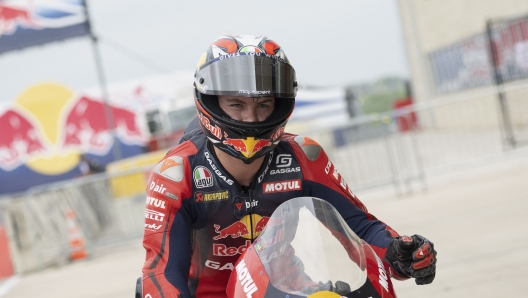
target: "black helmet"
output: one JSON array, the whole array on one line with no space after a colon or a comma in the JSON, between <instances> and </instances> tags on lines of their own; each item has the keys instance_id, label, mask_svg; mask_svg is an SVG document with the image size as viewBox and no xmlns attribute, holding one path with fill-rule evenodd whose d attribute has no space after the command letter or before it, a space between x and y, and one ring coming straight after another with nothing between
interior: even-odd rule
<instances>
[{"instance_id":1,"label":"black helmet","mask_svg":"<svg viewBox=\"0 0 528 298\"><path fill-rule=\"evenodd\" d=\"M273 150L281 139L286 124L293 110L297 88L295 72L281 48L278 44L264 36L241 35L235 36L227 35L220 37L214 41L201 58L197 66L194 85L195 89L195 101L201 127L208 138L216 147L233 156L249 163ZM218 95L242 96L251 98L270 97L275 97L275 106L273 112L265 121L257 122L248 122L235 120L229 117L220 107L218 101Z\"/></svg>"}]
</instances>

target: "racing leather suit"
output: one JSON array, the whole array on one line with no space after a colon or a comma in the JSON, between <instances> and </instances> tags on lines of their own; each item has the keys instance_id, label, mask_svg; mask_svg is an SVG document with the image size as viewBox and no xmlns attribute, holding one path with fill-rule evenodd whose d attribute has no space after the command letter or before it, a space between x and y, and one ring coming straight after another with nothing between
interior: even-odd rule
<instances>
[{"instance_id":1,"label":"racing leather suit","mask_svg":"<svg viewBox=\"0 0 528 298\"><path fill-rule=\"evenodd\" d=\"M231 272L240 255L260 233L275 209L284 201L298 196L312 196L326 200L334 206L356 234L372 246L380 258L384 256L391 239L398 234L388 226L371 215L351 190L319 144L309 138L284 133L282 140L271 153L267 155L252 184L248 187L240 186L217 160L212 145L203 134L196 134L188 140L173 148L153 170L148 181L143 245L146 250L146 261L143 268L143 297L226 297L225 290Z\"/></svg>"}]
</instances>

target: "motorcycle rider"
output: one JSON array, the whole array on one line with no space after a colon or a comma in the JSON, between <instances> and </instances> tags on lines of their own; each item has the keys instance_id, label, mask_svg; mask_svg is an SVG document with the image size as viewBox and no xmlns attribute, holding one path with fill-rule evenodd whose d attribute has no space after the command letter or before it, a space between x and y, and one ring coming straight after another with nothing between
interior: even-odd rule
<instances>
[{"instance_id":1,"label":"motorcycle rider","mask_svg":"<svg viewBox=\"0 0 528 298\"><path fill-rule=\"evenodd\" d=\"M276 207L286 200L300 196L311 196L325 199L337 209L353 231L372 246L379 257L391 267L391 275L397 279L416 278L416 284L427 284L433 281L435 274L436 253L432 242L421 236L399 236L395 231L372 215L355 195L317 142L307 137L285 133L284 129L294 107L297 85L295 72L281 47L274 41L264 36L240 35L236 36L226 35L215 40L201 57L195 72L194 89L200 130L190 130L186 136L187 140L169 151L152 171L148 182L143 245L147 253L143 269L143 297L224 297L228 278L237 259L260 233Z\"/></svg>"}]
</instances>

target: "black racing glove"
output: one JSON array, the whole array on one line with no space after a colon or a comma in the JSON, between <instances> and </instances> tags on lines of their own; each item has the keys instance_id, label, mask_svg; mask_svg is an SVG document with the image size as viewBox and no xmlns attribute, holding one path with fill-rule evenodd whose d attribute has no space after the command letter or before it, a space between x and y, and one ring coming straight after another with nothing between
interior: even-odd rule
<instances>
[{"instance_id":1,"label":"black racing glove","mask_svg":"<svg viewBox=\"0 0 528 298\"><path fill-rule=\"evenodd\" d=\"M437 253L434 249L434 244L424 237L419 235L414 235L412 236L399 236L393 239L386 252L385 259L394 271L402 277L415 278L416 285L422 285L431 283L435 277L436 266L435 265L437 260L436 257Z\"/></svg>"}]
</instances>

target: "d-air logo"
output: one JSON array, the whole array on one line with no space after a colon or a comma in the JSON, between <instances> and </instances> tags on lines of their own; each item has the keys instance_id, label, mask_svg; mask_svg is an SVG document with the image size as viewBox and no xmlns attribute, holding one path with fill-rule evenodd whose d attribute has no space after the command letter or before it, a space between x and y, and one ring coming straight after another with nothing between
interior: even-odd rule
<instances>
[{"instance_id":1,"label":"d-air logo","mask_svg":"<svg viewBox=\"0 0 528 298\"><path fill-rule=\"evenodd\" d=\"M255 284L252 278L250 273L245 264L244 260L242 260L235 268L236 274L237 272L237 277L240 282L241 286L243 286L243 290L247 297L251 298L253 293L257 291L258 289Z\"/></svg>"},{"instance_id":2,"label":"d-air logo","mask_svg":"<svg viewBox=\"0 0 528 298\"><path fill-rule=\"evenodd\" d=\"M204 203L214 201L218 201L227 200L229 197L229 192L230 191L226 190L225 191L213 192L206 192L208 193L200 192L196 192L195 195L195 202L200 203Z\"/></svg>"},{"instance_id":3,"label":"d-air logo","mask_svg":"<svg viewBox=\"0 0 528 298\"><path fill-rule=\"evenodd\" d=\"M183 180L184 176L183 158L179 156L172 156L167 158L155 166L154 171L164 177L176 182L179 182Z\"/></svg>"},{"instance_id":4,"label":"d-air logo","mask_svg":"<svg viewBox=\"0 0 528 298\"><path fill-rule=\"evenodd\" d=\"M160 199L155 198L148 196L147 195L146 204L148 205L156 207L163 209L165 209L165 201L164 201Z\"/></svg>"},{"instance_id":5,"label":"d-air logo","mask_svg":"<svg viewBox=\"0 0 528 298\"><path fill-rule=\"evenodd\" d=\"M197 188L202 188L209 187L213 186L213 179L210 171L206 168L202 166L197 166L194 170L194 171L193 175L195 184Z\"/></svg>"},{"instance_id":6,"label":"d-air logo","mask_svg":"<svg viewBox=\"0 0 528 298\"><path fill-rule=\"evenodd\" d=\"M163 221L165 214L164 214L160 212L148 209L146 209L145 212L145 218L157 221Z\"/></svg>"},{"instance_id":7,"label":"d-air logo","mask_svg":"<svg viewBox=\"0 0 528 298\"><path fill-rule=\"evenodd\" d=\"M151 182L149 188L151 190L158 193L163 194L166 189L163 184L159 185L154 182Z\"/></svg>"},{"instance_id":8,"label":"d-air logo","mask_svg":"<svg viewBox=\"0 0 528 298\"><path fill-rule=\"evenodd\" d=\"M294 180L290 180L274 182L264 183L263 185L264 193L289 192L288 191L300 190L302 189L300 181L302 181L300 179L296 179Z\"/></svg>"}]
</instances>

